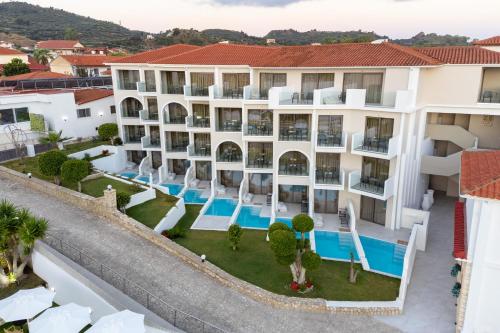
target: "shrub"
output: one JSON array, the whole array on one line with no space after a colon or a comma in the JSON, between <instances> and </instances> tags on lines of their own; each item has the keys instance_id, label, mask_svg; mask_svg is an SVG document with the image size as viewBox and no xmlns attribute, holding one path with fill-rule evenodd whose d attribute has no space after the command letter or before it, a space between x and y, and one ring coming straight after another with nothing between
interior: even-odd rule
<instances>
[{"instance_id":1,"label":"shrub","mask_svg":"<svg viewBox=\"0 0 500 333\"><path fill-rule=\"evenodd\" d=\"M10 76L28 73L30 73L29 65L25 63L19 58L14 58L8 63L4 65L3 66L3 75L6 76Z\"/></svg>"},{"instance_id":2,"label":"shrub","mask_svg":"<svg viewBox=\"0 0 500 333\"><path fill-rule=\"evenodd\" d=\"M119 210L121 210L124 214L125 212L125 207L129 204L131 199L131 195L125 192L117 192L116 195L117 206Z\"/></svg>"},{"instance_id":3,"label":"shrub","mask_svg":"<svg viewBox=\"0 0 500 333\"><path fill-rule=\"evenodd\" d=\"M121 138L120 137L116 137L115 139L114 137L113 144L113 145L118 146L124 145L123 144L123 142Z\"/></svg>"},{"instance_id":4,"label":"shrub","mask_svg":"<svg viewBox=\"0 0 500 333\"><path fill-rule=\"evenodd\" d=\"M142 192L143 190L143 189L139 184L135 183L131 184L130 184L129 188L130 192L137 193Z\"/></svg>"},{"instance_id":5,"label":"shrub","mask_svg":"<svg viewBox=\"0 0 500 333\"><path fill-rule=\"evenodd\" d=\"M268 231L269 233L270 234L275 231L278 230L293 231L284 223L280 222L275 222L270 226Z\"/></svg>"},{"instance_id":6,"label":"shrub","mask_svg":"<svg viewBox=\"0 0 500 333\"><path fill-rule=\"evenodd\" d=\"M179 226L178 225L164 232L166 232L166 237L170 238L168 239L184 238L186 234L186 231Z\"/></svg>"},{"instance_id":7,"label":"shrub","mask_svg":"<svg viewBox=\"0 0 500 333\"><path fill-rule=\"evenodd\" d=\"M314 223L313 219L306 214L300 214L295 216L292 220L292 224L294 229L299 232L302 233L310 232L314 227Z\"/></svg>"},{"instance_id":8,"label":"shrub","mask_svg":"<svg viewBox=\"0 0 500 333\"><path fill-rule=\"evenodd\" d=\"M42 154L38 157L38 161L39 169L42 174L46 176L50 176L54 177L54 181L56 184L60 184L59 178L61 171L61 167L64 162L68 160L68 158L63 152L56 150L52 150Z\"/></svg>"},{"instance_id":9,"label":"shrub","mask_svg":"<svg viewBox=\"0 0 500 333\"><path fill-rule=\"evenodd\" d=\"M107 123L100 125L98 128L98 133L102 140L111 140L111 143L113 143L113 138L118 135L118 128L117 124L113 123Z\"/></svg>"},{"instance_id":10,"label":"shrub","mask_svg":"<svg viewBox=\"0 0 500 333\"><path fill-rule=\"evenodd\" d=\"M232 250L236 250L238 245L241 240L241 237L243 233L243 229L237 224L233 224L229 227L228 232L228 238L232 245Z\"/></svg>"},{"instance_id":11,"label":"shrub","mask_svg":"<svg viewBox=\"0 0 500 333\"><path fill-rule=\"evenodd\" d=\"M64 180L70 182L77 182L78 186L78 191L81 192L81 180L85 178L85 177L89 175L89 162L85 160L67 160L62 164L61 169L61 175Z\"/></svg>"}]
</instances>

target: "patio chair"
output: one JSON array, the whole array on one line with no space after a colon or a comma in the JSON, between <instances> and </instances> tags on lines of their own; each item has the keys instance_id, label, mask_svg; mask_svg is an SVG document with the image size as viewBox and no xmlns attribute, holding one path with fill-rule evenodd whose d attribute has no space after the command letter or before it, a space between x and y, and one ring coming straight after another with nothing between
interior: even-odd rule
<instances>
[{"instance_id":1,"label":"patio chair","mask_svg":"<svg viewBox=\"0 0 500 333\"><path fill-rule=\"evenodd\" d=\"M324 223L322 215L316 214L314 216L314 226L320 228L322 228L324 225Z\"/></svg>"},{"instance_id":2,"label":"patio chair","mask_svg":"<svg viewBox=\"0 0 500 333\"><path fill-rule=\"evenodd\" d=\"M226 193L226 189L224 185L218 184L217 183L215 190L217 195L225 195Z\"/></svg>"},{"instance_id":3,"label":"patio chair","mask_svg":"<svg viewBox=\"0 0 500 333\"><path fill-rule=\"evenodd\" d=\"M296 92L292 94L292 104L298 104L300 100L300 94Z\"/></svg>"},{"instance_id":4,"label":"patio chair","mask_svg":"<svg viewBox=\"0 0 500 333\"><path fill-rule=\"evenodd\" d=\"M253 194L249 193L248 193L244 196L243 201L243 202L247 204L251 203L251 202L253 198Z\"/></svg>"},{"instance_id":5,"label":"patio chair","mask_svg":"<svg viewBox=\"0 0 500 333\"><path fill-rule=\"evenodd\" d=\"M278 212L281 212L286 213L287 211L287 206L282 202L278 202L277 209Z\"/></svg>"},{"instance_id":6,"label":"patio chair","mask_svg":"<svg viewBox=\"0 0 500 333\"><path fill-rule=\"evenodd\" d=\"M482 102L486 102L487 99L491 104L491 102L493 98L493 92L491 91L484 91L482 95L482 99L481 100Z\"/></svg>"}]
</instances>

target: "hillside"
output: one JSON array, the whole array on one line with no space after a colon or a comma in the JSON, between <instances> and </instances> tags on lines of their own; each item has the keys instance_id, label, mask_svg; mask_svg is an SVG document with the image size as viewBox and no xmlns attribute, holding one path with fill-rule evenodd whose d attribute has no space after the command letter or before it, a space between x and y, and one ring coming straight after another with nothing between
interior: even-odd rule
<instances>
[{"instance_id":1,"label":"hillside","mask_svg":"<svg viewBox=\"0 0 500 333\"><path fill-rule=\"evenodd\" d=\"M7 2L5 3L0 3L0 32L18 34L34 40L59 39L65 39L65 31L70 30L76 33L74 37L81 40L85 44L92 46L96 46L107 45L112 47L119 46L131 49L136 48L142 48L145 32L132 31L115 23L97 20L50 7L46 8L21 2Z\"/></svg>"},{"instance_id":2,"label":"hillside","mask_svg":"<svg viewBox=\"0 0 500 333\"><path fill-rule=\"evenodd\" d=\"M399 39L393 41L399 44L411 46L440 46L444 45L453 46L459 46L468 45L468 37L463 36L451 35L438 35L434 33L425 34L424 32L420 32L420 33L416 35L409 39Z\"/></svg>"},{"instance_id":3,"label":"hillside","mask_svg":"<svg viewBox=\"0 0 500 333\"><path fill-rule=\"evenodd\" d=\"M323 43L327 44L336 43L363 42L369 42L378 39L387 38L389 37L379 35L373 32L353 31L348 31L344 32L338 31L321 31L313 30L305 32L300 32L290 29L288 30L274 30L268 33L264 38L275 39L278 44L289 45L303 45L313 43Z\"/></svg>"}]
</instances>

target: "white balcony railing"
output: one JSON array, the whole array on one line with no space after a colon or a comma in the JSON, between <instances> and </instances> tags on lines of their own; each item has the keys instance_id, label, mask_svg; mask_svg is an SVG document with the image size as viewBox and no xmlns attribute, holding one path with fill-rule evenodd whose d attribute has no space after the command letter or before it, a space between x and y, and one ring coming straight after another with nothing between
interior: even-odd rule
<instances>
[{"instance_id":1,"label":"white balcony railing","mask_svg":"<svg viewBox=\"0 0 500 333\"><path fill-rule=\"evenodd\" d=\"M142 93L146 92L146 83L143 81L141 81L136 83L137 87L137 92Z\"/></svg>"},{"instance_id":2,"label":"white balcony railing","mask_svg":"<svg viewBox=\"0 0 500 333\"><path fill-rule=\"evenodd\" d=\"M316 137L316 150L319 152L336 152L340 153L342 152L346 152L347 148L347 133L343 132L338 136L327 133L321 132L317 132Z\"/></svg>"},{"instance_id":3,"label":"white balcony railing","mask_svg":"<svg viewBox=\"0 0 500 333\"><path fill-rule=\"evenodd\" d=\"M160 149L161 147L159 139L155 140L153 140L152 141L151 136L145 136L141 138L141 145L143 149Z\"/></svg>"},{"instance_id":4,"label":"white balcony railing","mask_svg":"<svg viewBox=\"0 0 500 333\"><path fill-rule=\"evenodd\" d=\"M388 140L375 139L365 140L365 133L359 132L352 135L351 153L357 155L380 158L385 159L391 159L395 157L398 153L400 145L400 136L393 137Z\"/></svg>"},{"instance_id":5,"label":"white balcony railing","mask_svg":"<svg viewBox=\"0 0 500 333\"><path fill-rule=\"evenodd\" d=\"M350 192L355 193L366 196L385 201L394 195L394 178L390 177L380 184L375 180L363 180L361 176L361 171L358 170L349 172L348 187Z\"/></svg>"},{"instance_id":6,"label":"white balcony railing","mask_svg":"<svg viewBox=\"0 0 500 333\"><path fill-rule=\"evenodd\" d=\"M328 178L328 176L324 177L319 177L316 173L315 178L315 187L321 189L342 190L344 190L345 186L345 171L344 169L340 169L338 178L337 180L333 179L333 180Z\"/></svg>"},{"instance_id":7,"label":"white balcony railing","mask_svg":"<svg viewBox=\"0 0 500 333\"><path fill-rule=\"evenodd\" d=\"M141 123L143 122L150 123L152 122L155 123L159 122L158 114L150 114L149 110L145 109L139 111L139 115Z\"/></svg>"}]
</instances>

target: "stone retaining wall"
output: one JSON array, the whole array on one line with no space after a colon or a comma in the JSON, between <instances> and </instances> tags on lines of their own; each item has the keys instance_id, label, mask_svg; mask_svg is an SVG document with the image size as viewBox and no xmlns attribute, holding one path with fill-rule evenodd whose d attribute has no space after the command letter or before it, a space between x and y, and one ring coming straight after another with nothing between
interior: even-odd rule
<instances>
[{"instance_id":1,"label":"stone retaining wall","mask_svg":"<svg viewBox=\"0 0 500 333\"><path fill-rule=\"evenodd\" d=\"M361 304L364 302L352 302L352 306L346 306L346 302L343 302L344 306L334 307L327 306L327 302L322 299L311 299L285 296L272 293L233 276L207 261L202 263L198 256L172 241L156 233L147 227L115 209L114 190L102 197L96 198L38 179L30 178L23 174L7 168L0 166L0 177L5 178L37 191L53 196L60 200L91 212L133 232L137 235L146 239L227 287L234 289L259 302L265 303L277 308L290 309L312 312L326 312L365 315L394 315L401 314L402 308L394 306L394 302L387 302L387 306L368 306Z\"/></svg>"}]
</instances>

